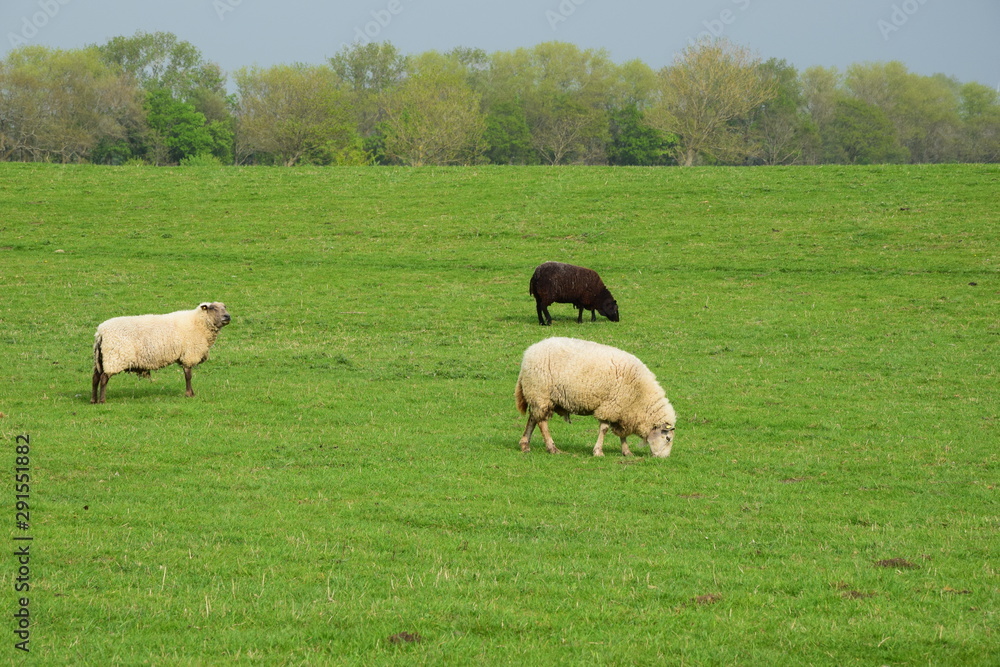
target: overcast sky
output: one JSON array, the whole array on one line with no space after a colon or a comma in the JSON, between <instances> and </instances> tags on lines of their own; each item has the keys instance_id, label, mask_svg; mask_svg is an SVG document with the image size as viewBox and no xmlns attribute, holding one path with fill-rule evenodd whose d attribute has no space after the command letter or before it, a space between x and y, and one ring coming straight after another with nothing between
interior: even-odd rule
<instances>
[{"instance_id":1,"label":"overcast sky","mask_svg":"<svg viewBox=\"0 0 1000 667\"><path fill-rule=\"evenodd\" d=\"M943 73L960 79L1000 87L1000 0L711 0L698 2L625 0L365 0L324 2L311 0L0 0L0 54L25 43L70 49L105 42L113 36L159 31L171 32L199 48L204 56L230 73L241 66L300 62L318 64L355 40L390 41L405 53L450 49L456 46L479 47L487 51L508 50L554 40L570 42L585 48L604 48L617 63L638 58L657 69L670 63L681 49L704 33L724 36L759 53L764 58L783 58L800 69L815 65L845 67L851 63L899 60L919 74Z\"/></svg>"}]
</instances>

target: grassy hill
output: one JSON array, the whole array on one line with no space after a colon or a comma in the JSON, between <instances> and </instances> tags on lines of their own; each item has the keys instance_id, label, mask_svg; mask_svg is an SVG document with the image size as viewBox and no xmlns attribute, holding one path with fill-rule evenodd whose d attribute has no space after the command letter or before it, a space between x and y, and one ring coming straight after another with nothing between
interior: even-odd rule
<instances>
[{"instance_id":1,"label":"grassy hill","mask_svg":"<svg viewBox=\"0 0 1000 667\"><path fill-rule=\"evenodd\" d=\"M32 657L48 664L239 662L270 664L991 664L1000 652L1000 508L997 440L1000 391L1000 169L994 166L728 169L504 168L376 169L99 168L4 164L0 166L0 431L10 470L15 466L15 435L30 435L30 528L15 528L13 483L6 485L10 552L30 535L30 645ZM614 344L635 354L655 372L680 416L672 457L656 461L633 439L636 457L590 457L598 422L585 416L551 425L562 456L547 455L537 433L530 455L516 448L525 421L513 405L513 390L522 350L551 334ZM104 406L89 404L94 328L110 316L188 309L211 300L225 301L233 319L193 378L196 398L185 398L181 369L112 377ZM539 327L527 285L533 267L550 258L596 268L619 302L621 321L577 324L570 305L552 305L553 327ZM7 656L14 657L17 560L6 557Z\"/></svg>"}]
</instances>

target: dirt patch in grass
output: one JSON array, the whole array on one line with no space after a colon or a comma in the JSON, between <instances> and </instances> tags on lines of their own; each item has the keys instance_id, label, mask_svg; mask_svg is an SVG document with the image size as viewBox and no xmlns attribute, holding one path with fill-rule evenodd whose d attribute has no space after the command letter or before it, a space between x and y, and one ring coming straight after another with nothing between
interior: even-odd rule
<instances>
[{"instance_id":1,"label":"dirt patch in grass","mask_svg":"<svg viewBox=\"0 0 1000 667\"><path fill-rule=\"evenodd\" d=\"M707 594L692 598L692 602L693 602L699 605L709 605L714 604L718 602L722 599L722 596L718 594Z\"/></svg>"},{"instance_id":2,"label":"dirt patch in grass","mask_svg":"<svg viewBox=\"0 0 1000 667\"><path fill-rule=\"evenodd\" d=\"M866 599L876 597L878 593L870 592L863 592L855 590L850 590L842 592L841 596L845 599L850 599L854 600L861 599Z\"/></svg>"},{"instance_id":3,"label":"dirt patch in grass","mask_svg":"<svg viewBox=\"0 0 1000 667\"><path fill-rule=\"evenodd\" d=\"M393 644L412 643L418 643L422 641L422 637L417 633L412 633L403 631L389 637L388 641Z\"/></svg>"},{"instance_id":4,"label":"dirt patch in grass","mask_svg":"<svg viewBox=\"0 0 1000 667\"><path fill-rule=\"evenodd\" d=\"M878 567L901 569L919 569L919 565L910 562L902 558L893 558L876 561L875 565Z\"/></svg>"}]
</instances>

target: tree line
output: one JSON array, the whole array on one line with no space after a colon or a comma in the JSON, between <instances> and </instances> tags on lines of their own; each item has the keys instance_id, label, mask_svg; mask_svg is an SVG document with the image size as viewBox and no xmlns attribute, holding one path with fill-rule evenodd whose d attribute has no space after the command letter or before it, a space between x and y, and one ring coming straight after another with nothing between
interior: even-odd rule
<instances>
[{"instance_id":1,"label":"tree line","mask_svg":"<svg viewBox=\"0 0 1000 667\"><path fill-rule=\"evenodd\" d=\"M480 164L740 165L1000 162L1000 94L991 87L942 75L920 76L898 62L853 64L844 70L814 66L801 72L783 60L762 60L744 47L719 39L690 44L670 65L656 71L638 59L616 65L605 52L556 41L494 54L472 48L404 55L389 42L347 45L324 63L240 68L230 77L192 45L169 33L142 33L71 51L29 45L11 51L0 63L0 160L112 164L358 165L363 164L435 165Z\"/></svg>"}]
</instances>

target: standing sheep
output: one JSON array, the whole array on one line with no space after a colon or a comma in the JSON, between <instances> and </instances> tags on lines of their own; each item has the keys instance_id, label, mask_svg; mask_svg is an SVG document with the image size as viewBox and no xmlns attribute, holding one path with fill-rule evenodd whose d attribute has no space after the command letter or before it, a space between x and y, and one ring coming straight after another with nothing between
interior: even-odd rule
<instances>
[{"instance_id":1,"label":"standing sheep","mask_svg":"<svg viewBox=\"0 0 1000 667\"><path fill-rule=\"evenodd\" d=\"M617 303L597 273L591 269L553 261L548 261L536 267L529 284L529 294L535 297L537 315L541 325L551 325L552 318L548 311L548 306L553 303L570 303L579 310L577 323L582 323L583 309L591 310L592 322L596 320L595 310L613 322L619 322L619 315Z\"/></svg>"},{"instance_id":2,"label":"standing sheep","mask_svg":"<svg viewBox=\"0 0 1000 667\"><path fill-rule=\"evenodd\" d=\"M117 317L105 321L98 326L94 345L94 365L91 403L104 403L107 383L111 376L123 372L132 372L149 377L149 372L177 363L183 367L186 383L186 397L194 396L191 384L192 368L206 360L210 349L222 327L230 323L231 318L222 302L206 303L192 310L161 314Z\"/></svg>"},{"instance_id":3,"label":"standing sheep","mask_svg":"<svg viewBox=\"0 0 1000 667\"><path fill-rule=\"evenodd\" d=\"M652 372L635 356L614 347L572 338L552 337L534 344L525 351L515 391L517 409L528 416L527 425L519 443L523 452L530 452L530 439L536 424L540 427L547 451L551 453L559 453L548 430L548 421L554 412L569 421L571 414L592 415L600 421L598 438L593 451L593 456L603 456L603 439L609 428L621 439L622 455L632 456L625 439L630 435L638 435L649 444L653 457L668 457L671 452L676 420L675 412Z\"/></svg>"}]
</instances>

